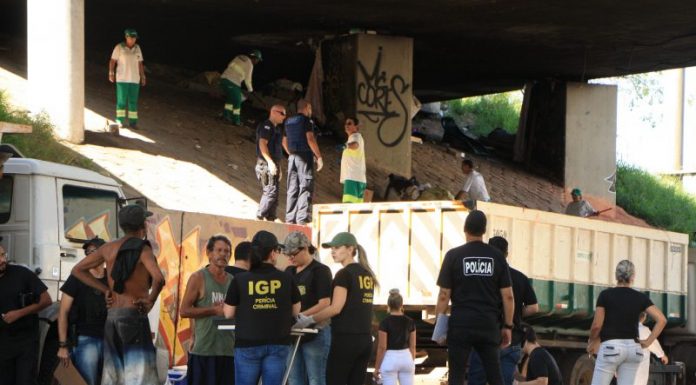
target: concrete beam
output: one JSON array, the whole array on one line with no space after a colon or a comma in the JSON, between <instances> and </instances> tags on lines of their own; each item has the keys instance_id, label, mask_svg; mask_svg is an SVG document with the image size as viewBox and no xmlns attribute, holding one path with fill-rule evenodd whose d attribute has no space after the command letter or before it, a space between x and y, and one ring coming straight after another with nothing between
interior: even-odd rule
<instances>
[{"instance_id":1,"label":"concrete beam","mask_svg":"<svg viewBox=\"0 0 696 385\"><path fill-rule=\"evenodd\" d=\"M55 133L58 138L80 144L84 139L84 0L27 0L27 35L29 108L33 113L46 112L55 126Z\"/></svg>"}]
</instances>

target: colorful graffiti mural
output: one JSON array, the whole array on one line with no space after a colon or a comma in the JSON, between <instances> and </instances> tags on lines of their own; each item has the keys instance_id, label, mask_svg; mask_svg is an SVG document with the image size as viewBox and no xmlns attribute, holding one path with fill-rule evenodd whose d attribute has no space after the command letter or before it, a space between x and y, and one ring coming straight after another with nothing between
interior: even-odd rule
<instances>
[{"instance_id":1,"label":"colorful graffiti mural","mask_svg":"<svg viewBox=\"0 0 696 385\"><path fill-rule=\"evenodd\" d=\"M148 238L154 240L153 247L159 265L165 276L166 283L160 295L160 308L157 345L168 349L170 366L186 365L187 353L192 335L192 320L179 317L179 310L188 279L193 273L206 265L208 261L205 251L205 245L209 237L216 234L223 234L230 238L234 246L245 240L250 240L257 231L262 230L272 231L281 241L290 231L301 230L311 237L311 231L308 227L256 221L201 214L171 211L156 209L150 210L155 213L148 221ZM283 268L288 262L280 260L278 268Z\"/></svg>"},{"instance_id":2,"label":"colorful graffiti mural","mask_svg":"<svg viewBox=\"0 0 696 385\"><path fill-rule=\"evenodd\" d=\"M97 236L107 241L113 240L109 230L110 211L107 211L90 220L83 217L79 219L76 223L66 226L66 232L65 230L66 237L73 239L82 239L84 240L93 238Z\"/></svg>"}]
</instances>

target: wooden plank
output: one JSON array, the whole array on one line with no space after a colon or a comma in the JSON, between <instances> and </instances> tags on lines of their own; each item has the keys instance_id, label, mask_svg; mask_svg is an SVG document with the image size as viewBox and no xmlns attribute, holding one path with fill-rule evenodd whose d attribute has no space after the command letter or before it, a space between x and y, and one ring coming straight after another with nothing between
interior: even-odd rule
<instances>
[{"instance_id":1,"label":"wooden plank","mask_svg":"<svg viewBox=\"0 0 696 385\"><path fill-rule=\"evenodd\" d=\"M0 133L32 133L32 125L26 125L4 122L0 122Z\"/></svg>"}]
</instances>

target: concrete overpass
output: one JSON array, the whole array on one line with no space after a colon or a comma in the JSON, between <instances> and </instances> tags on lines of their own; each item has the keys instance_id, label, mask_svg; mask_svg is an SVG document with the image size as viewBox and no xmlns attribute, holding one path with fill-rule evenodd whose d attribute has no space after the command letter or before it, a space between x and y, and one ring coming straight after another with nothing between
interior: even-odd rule
<instances>
[{"instance_id":1,"label":"concrete overpass","mask_svg":"<svg viewBox=\"0 0 696 385\"><path fill-rule=\"evenodd\" d=\"M203 70L223 68L233 55L253 47L262 49L266 60L255 72L256 83L283 77L306 83L314 58L314 49L323 41L346 41L334 38L353 30L374 31L384 39L370 43L372 48L358 49L356 41L345 43L354 56L340 56L330 65L352 78L342 89L351 95L339 95L339 112L382 117L373 122L381 128L385 116L398 116L404 122L388 128L389 133L374 138L389 149L387 163L401 173L410 174L410 141L402 139L411 127L406 107L402 113L391 111L366 111L356 104L360 62L370 67L390 36L413 39L396 49L403 59L391 62L404 77L402 101L414 94L425 102L522 88L526 84L532 96L526 102L516 156L517 161L553 164L555 174L569 186L577 183L602 185L598 178L611 178L615 156L599 159L595 154L615 152L615 96L608 92L582 88L588 79L696 65L696 14L691 3L678 0L621 2L598 0L571 3L546 0L435 0L427 1L399 0L317 0L117 0L0 0L0 32L28 37L28 75L37 106L52 100L60 137L79 142L82 138L81 110L84 104L83 80L84 58L104 61L125 27L138 28L147 61ZM613 193L598 189L587 192L612 200ZM576 159L592 160L597 165L578 164ZM386 61L395 57L384 49ZM568 81L581 83L567 87Z\"/></svg>"}]
</instances>

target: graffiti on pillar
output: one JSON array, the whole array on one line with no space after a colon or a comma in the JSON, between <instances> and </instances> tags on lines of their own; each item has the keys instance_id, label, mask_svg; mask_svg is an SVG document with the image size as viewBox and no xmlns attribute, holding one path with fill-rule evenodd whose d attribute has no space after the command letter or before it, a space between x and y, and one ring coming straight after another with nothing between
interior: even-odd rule
<instances>
[{"instance_id":1,"label":"graffiti on pillar","mask_svg":"<svg viewBox=\"0 0 696 385\"><path fill-rule=\"evenodd\" d=\"M379 47L377 56L370 72L361 61L357 61L359 70L357 91L358 107L357 113L377 125L377 137L385 147L395 147L403 140L407 133L409 116L407 106L404 101L410 86L400 74L393 74L388 76L386 71L382 69L382 47ZM393 120L394 124L384 125Z\"/></svg>"},{"instance_id":2,"label":"graffiti on pillar","mask_svg":"<svg viewBox=\"0 0 696 385\"><path fill-rule=\"evenodd\" d=\"M608 191L608 192L612 193L616 193L616 181L617 183L616 171L614 171L611 175L604 179L604 180L610 184Z\"/></svg>"}]
</instances>

